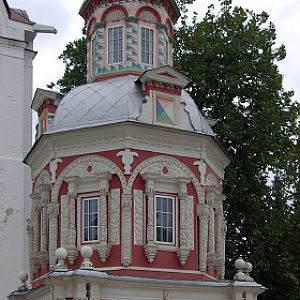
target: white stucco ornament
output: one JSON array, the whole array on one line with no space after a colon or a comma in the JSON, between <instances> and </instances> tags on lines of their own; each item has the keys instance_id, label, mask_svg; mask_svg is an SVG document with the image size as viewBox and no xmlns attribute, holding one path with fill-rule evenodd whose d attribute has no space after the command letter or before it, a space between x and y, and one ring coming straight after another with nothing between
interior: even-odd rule
<instances>
[{"instance_id":1,"label":"white stucco ornament","mask_svg":"<svg viewBox=\"0 0 300 300\"><path fill-rule=\"evenodd\" d=\"M193 163L195 164L193 165L198 166L198 170L200 175L200 181L203 186L205 184L206 170L206 164L204 160L198 160Z\"/></svg>"},{"instance_id":2,"label":"white stucco ornament","mask_svg":"<svg viewBox=\"0 0 300 300\"><path fill-rule=\"evenodd\" d=\"M80 252L82 257L83 257L83 261L81 267L83 269L92 269L93 266L90 260L90 258L93 254L93 250L90 246L86 245L82 247L81 248Z\"/></svg>"},{"instance_id":3,"label":"white stucco ornament","mask_svg":"<svg viewBox=\"0 0 300 300\"><path fill-rule=\"evenodd\" d=\"M62 159L58 158L53 158L55 159L50 160L50 164L49 164L51 176L51 182L54 183L55 183L56 179L56 173L58 168L58 164L63 162Z\"/></svg>"},{"instance_id":4,"label":"white stucco ornament","mask_svg":"<svg viewBox=\"0 0 300 300\"><path fill-rule=\"evenodd\" d=\"M131 166L134 160L134 157L138 157L138 154L135 152L131 152L131 150L127 148L127 149L121 151L117 153L117 157L121 156L122 158L122 162L124 165L124 174L126 175L130 175L131 173Z\"/></svg>"},{"instance_id":5,"label":"white stucco ornament","mask_svg":"<svg viewBox=\"0 0 300 300\"><path fill-rule=\"evenodd\" d=\"M21 271L18 275L18 277L20 281L20 286L18 288L18 292L23 292L28 291L28 287L26 283L26 281L27 281L29 277L27 272L23 271Z\"/></svg>"},{"instance_id":6,"label":"white stucco ornament","mask_svg":"<svg viewBox=\"0 0 300 300\"><path fill-rule=\"evenodd\" d=\"M67 257L67 252L65 248L61 247L57 249L56 248L55 254L58 261L58 262L55 268L56 271L63 270L67 269L66 268L65 263L64 265L64 261Z\"/></svg>"}]
</instances>

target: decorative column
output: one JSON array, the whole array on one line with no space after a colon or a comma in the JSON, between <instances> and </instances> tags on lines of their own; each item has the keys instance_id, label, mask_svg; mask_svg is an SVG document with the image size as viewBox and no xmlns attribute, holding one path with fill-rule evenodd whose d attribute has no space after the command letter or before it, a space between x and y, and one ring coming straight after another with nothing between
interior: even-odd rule
<instances>
[{"instance_id":1,"label":"decorative column","mask_svg":"<svg viewBox=\"0 0 300 300\"><path fill-rule=\"evenodd\" d=\"M198 216L200 220L199 221L199 232L200 236L199 241L199 270L202 272L206 272L207 264L207 260L208 240L208 226L209 210L209 206L204 203L200 203L198 207Z\"/></svg>"},{"instance_id":2,"label":"decorative column","mask_svg":"<svg viewBox=\"0 0 300 300\"><path fill-rule=\"evenodd\" d=\"M120 189L113 189L110 191L109 198L109 241L110 245L119 245L120 243L120 193Z\"/></svg>"},{"instance_id":3,"label":"decorative column","mask_svg":"<svg viewBox=\"0 0 300 300\"><path fill-rule=\"evenodd\" d=\"M39 255L40 247L40 213L41 197L39 193L32 193L30 196L32 200L31 222L32 228L32 258L31 267L32 265L31 274L31 278L33 281L36 272L40 265L40 259Z\"/></svg>"},{"instance_id":4,"label":"decorative column","mask_svg":"<svg viewBox=\"0 0 300 300\"><path fill-rule=\"evenodd\" d=\"M47 208L49 216L49 266L50 270L54 270L56 265L56 257L55 252L57 248L57 244L58 226L58 216L59 206L57 202L49 202L47 206Z\"/></svg>"},{"instance_id":5,"label":"decorative column","mask_svg":"<svg viewBox=\"0 0 300 300\"><path fill-rule=\"evenodd\" d=\"M40 261L42 265L43 268L47 268L48 262L48 219L47 204L49 203L50 199L50 186L47 184L42 184L39 189L41 198L41 204L40 202L41 207L39 212L40 224L40 235L39 240L40 238L39 244L40 242L39 248L40 254L39 252Z\"/></svg>"},{"instance_id":6,"label":"decorative column","mask_svg":"<svg viewBox=\"0 0 300 300\"><path fill-rule=\"evenodd\" d=\"M143 195L143 191L141 190L134 190L133 196L134 204L134 244L137 245L143 245L144 240L143 236L144 230L143 223L144 225L144 206L143 199L144 201Z\"/></svg>"},{"instance_id":7,"label":"decorative column","mask_svg":"<svg viewBox=\"0 0 300 300\"><path fill-rule=\"evenodd\" d=\"M77 191L76 187L77 183L77 177L71 177L64 179L68 184L68 194L61 197L61 246L67 250L67 256L70 263L73 264L78 256L78 251L76 245L76 228L75 224L76 220L76 209Z\"/></svg>"},{"instance_id":8,"label":"decorative column","mask_svg":"<svg viewBox=\"0 0 300 300\"><path fill-rule=\"evenodd\" d=\"M179 236L179 247L177 253L179 259L181 264L183 265L185 264L190 252L193 248L193 239L194 241L193 230L194 223L193 220L193 198L190 198L187 194L187 184L191 181L184 179L179 179L179 199L180 213Z\"/></svg>"},{"instance_id":9,"label":"decorative column","mask_svg":"<svg viewBox=\"0 0 300 300\"><path fill-rule=\"evenodd\" d=\"M206 201L209 206L209 211L208 232L208 267L213 267L214 265L216 253L215 255L215 214L214 209L215 193L215 187L213 186L207 186L206 189Z\"/></svg>"},{"instance_id":10,"label":"decorative column","mask_svg":"<svg viewBox=\"0 0 300 300\"><path fill-rule=\"evenodd\" d=\"M30 276L30 277L31 282L34 278L33 258L33 233L34 229L32 221L32 219L29 219L28 222L27 226L28 242L29 258Z\"/></svg>"},{"instance_id":11,"label":"decorative column","mask_svg":"<svg viewBox=\"0 0 300 300\"><path fill-rule=\"evenodd\" d=\"M146 185L147 205L147 240L145 249L145 253L147 257L149 262L151 263L154 261L157 251L157 245L155 245L154 234L154 229L155 231L154 224L154 179L150 177L146 176L143 177L146 181Z\"/></svg>"},{"instance_id":12,"label":"decorative column","mask_svg":"<svg viewBox=\"0 0 300 300\"><path fill-rule=\"evenodd\" d=\"M128 192L126 194L126 192L122 194L121 204L122 210L122 214L121 235L121 244L122 258L122 262L123 266L127 267L131 264L132 260L132 221L131 217L132 201L132 194Z\"/></svg>"},{"instance_id":13,"label":"decorative column","mask_svg":"<svg viewBox=\"0 0 300 300\"><path fill-rule=\"evenodd\" d=\"M111 173L106 172L96 177L99 179L100 188L99 190L101 207L100 214L100 242L98 246L97 247L98 253L100 257L102 262L105 262L109 255L111 245L108 242L108 233L107 212L107 201L109 185L109 181L112 177Z\"/></svg>"}]
</instances>

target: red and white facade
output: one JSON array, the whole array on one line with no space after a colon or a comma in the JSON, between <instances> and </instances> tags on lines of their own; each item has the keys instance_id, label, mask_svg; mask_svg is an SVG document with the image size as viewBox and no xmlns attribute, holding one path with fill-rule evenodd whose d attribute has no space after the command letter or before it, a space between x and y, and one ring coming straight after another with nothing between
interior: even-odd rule
<instances>
[{"instance_id":1,"label":"red and white facade","mask_svg":"<svg viewBox=\"0 0 300 300\"><path fill-rule=\"evenodd\" d=\"M116 2L86 1L80 11L87 24L88 44L88 78L92 82L75 89L62 98L60 94L41 90L36 93L32 106L42 118L43 130L38 133L36 142L24 160L32 169L33 184L31 220L28 229L30 244L31 291L12 295L12 299L86 299L86 282L91 284L91 299L255 299L264 289L254 282L224 281L226 223L223 214L222 182L225 168L229 161L217 142L212 130L197 108L192 98L183 90L190 80L172 68L172 49L173 27L179 15L177 5L171 0L166 0L159 3L138 1ZM83 258L79 250L86 244L94 250L90 260L93 267L87 270L82 267ZM61 247L66 250L65 268L61 270L57 264L56 249Z\"/></svg>"}]
</instances>

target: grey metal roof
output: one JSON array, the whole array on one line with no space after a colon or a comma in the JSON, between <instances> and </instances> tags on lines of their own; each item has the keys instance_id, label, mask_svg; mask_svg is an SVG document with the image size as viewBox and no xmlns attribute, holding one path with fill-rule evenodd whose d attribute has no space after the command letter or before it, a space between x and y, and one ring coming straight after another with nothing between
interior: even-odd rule
<instances>
[{"instance_id":1,"label":"grey metal roof","mask_svg":"<svg viewBox=\"0 0 300 300\"><path fill-rule=\"evenodd\" d=\"M80 86L74 89L67 94L60 103L56 112L50 132L57 131L62 131L104 124L131 120L135 120L139 117L142 104L144 98L142 90L139 85L135 85L136 76L129 75L99 82Z\"/></svg>"},{"instance_id":2,"label":"grey metal roof","mask_svg":"<svg viewBox=\"0 0 300 300\"><path fill-rule=\"evenodd\" d=\"M58 107L51 127L49 132L59 132L119 122L126 121L133 121L143 123L150 123L140 118L143 104L146 100L140 84L136 83L138 76L129 75L80 86L72 90L63 98ZM194 131L214 136L214 133L198 109L194 101L186 91L182 91L181 98L181 102L184 106L185 111L188 113Z\"/></svg>"}]
</instances>

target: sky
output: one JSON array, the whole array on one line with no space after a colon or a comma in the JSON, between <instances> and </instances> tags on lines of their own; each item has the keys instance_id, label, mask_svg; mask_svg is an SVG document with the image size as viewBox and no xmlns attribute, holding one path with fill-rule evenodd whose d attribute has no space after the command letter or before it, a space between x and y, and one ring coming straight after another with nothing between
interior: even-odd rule
<instances>
[{"instance_id":1,"label":"sky","mask_svg":"<svg viewBox=\"0 0 300 300\"><path fill-rule=\"evenodd\" d=\"M51 34L38 34L34 42L34 48L38 53L34 61L33 93L36 88L46 88L47 84L58 79L62 76L64 68L62 61L58 59L59 54L63 51L66 44L70 41L80 38L82 34L83 20L78 14L78 12L83 0L7 0L11 7L20 8L26 10L31 20L41 24L54 26L58 31L57 35ZM270 19L275 25L277 33L277 39L278 45L284 44L286 46L287 56L285 60L279 64L280 73L284 75L284 89L295 91L295 99L300 99L300 53L299 49L300 39L300 28L299 24L300 16L300 0L283 0L279 1L269 0L233 0L233 4L240 5L243 7L251 9L258 13L264 10L270 15ZM211 3L217 4L219 0L197 0L194 4L188 8L190 12L197 11L200 19L207 10L207 6Z\"/></svg>"}]
</instances>

